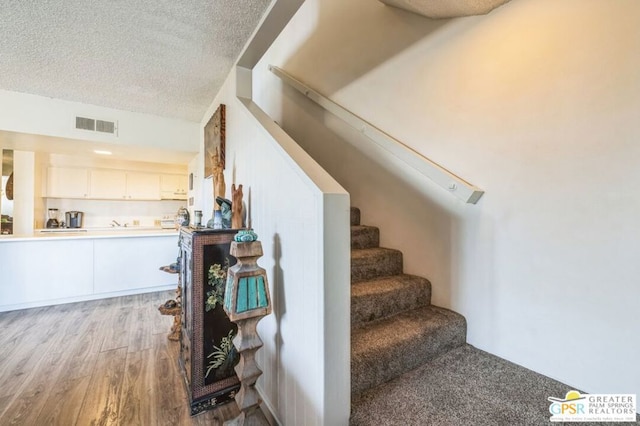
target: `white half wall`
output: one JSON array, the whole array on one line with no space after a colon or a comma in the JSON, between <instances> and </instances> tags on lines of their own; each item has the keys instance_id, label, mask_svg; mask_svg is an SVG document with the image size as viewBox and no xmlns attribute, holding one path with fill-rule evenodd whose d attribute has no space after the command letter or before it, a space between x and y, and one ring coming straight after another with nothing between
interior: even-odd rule
<instances>
[{"instance_id":1,"label":"white half wall","mask_svg":"<svg viewBox=\"0 0 640 426\"><path fill-rule=\"evenodd\" d=\"M640 128L637 124L640 100L640 2L632 0L515 0L483 16L434 21L366 0L307 0L253 71L254 100L351 193L352 204L361 207L364 224L381 226L382 244L404 250L405 271L427 277L433 282L433 303L461 312L468 319L468 341L477 347L591 393L640 393L640 322L636 321L639 292L640 195L632 183L640 181ZM274 64L407 145L487 191L476 206L465 205L380 150L295 91L284 87L266 68Z\"/></svg>"},{"instance_id":2,"label":"white half wall","mask_svg":"<svg viewBox=\"0 0 640 426\"><path fill-rule=\"evenodd\" d=\"M336 425L348 423L350 396L349 294L350 290L349 194L261 111L254 110L248 101L240 101L236 96L236 74L232 72L201 123L203 128L220 103L226 104L226 198L231 198L231 183L242 184L250 225L256 230L263 247L264 255L257 263L267 270L274 312L259 323L258 331L265 345L258 353L258 362L264 372L257 385L267 407L280 425ZM199 178L194 206L202 207L205 221L210 218L213 205L212 180ZM204 140L201 140L201 151L196 162L188 166L195 176L202 176L204 167L200 162L203 157Z\"/></svg>"}]
</instances>

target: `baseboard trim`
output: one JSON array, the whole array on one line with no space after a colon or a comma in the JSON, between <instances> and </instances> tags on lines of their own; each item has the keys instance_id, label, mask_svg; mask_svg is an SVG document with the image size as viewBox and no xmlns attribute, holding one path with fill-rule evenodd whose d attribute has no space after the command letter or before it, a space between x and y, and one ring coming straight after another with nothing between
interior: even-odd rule
<instances>
[{"instance_id":1,"label":"baseboard trim","mask_svg":"<svg viewBox=\"0 0 640 426\"><path fill-rule=\"evenodd\" d=\"M281 426L281 424L278 420L276 416L274 415L275 411L269 402L265 399L264 394L261 388L256 385L256 389L258 392L262 401L260 408L262 409L263 413L271 426Z\"/></svg>"},{"instance_id":2,"label":"baseboard trim","mask_svg":"<svg viewBox=\"0 0 640 426\"><path fill-rule=\"evenodd\" d=\"M178 284L169 284L171 285L166 285L136 289L132 289L120 291L96 294L91 294L58 299L54 299L0 306L0 312L4 312L32 308L56 305L79 302L103 299L137 294L141 294L160 291L175 290Z\"/></svg>"}]
</instances>

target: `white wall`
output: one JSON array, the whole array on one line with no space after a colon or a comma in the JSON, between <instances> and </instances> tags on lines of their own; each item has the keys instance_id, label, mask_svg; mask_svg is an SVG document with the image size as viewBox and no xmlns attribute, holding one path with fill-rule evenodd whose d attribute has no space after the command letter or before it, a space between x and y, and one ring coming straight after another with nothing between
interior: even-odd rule
<instances>
[{"instance_id":1,"label":"white wall","mask_svg":"<svg viewBox=\"0 0 640 426\"><path fill-rule=\"evenodd\" d=\"M14 235L28 234L33 231L34 222L35 200L34 196L35 180L35 153L23 151L14 151L14 160L13 164L14 170L14 190L13 231Z\"/></svg>"},{"instance_id":2,"label":"white wall","mask_svg":"<svg viewBox=\"0 0 640 426\"><path fill-rule=\"evenodd\" d=\"M0 206L2 215L7 215L13 217L13 200L7 199L5 193L4 188L6 188L6 184L10 176L1 176L2 194L2 200Z\"/></svg>"},{"instance_id":3,"label":"white wall","mask_svg":"<svg viewBox=\"0 0 640 426\"><path fill-rule=\"evenodd\" d=\"M640 197L633 184L640 181L640 128L637 123L640 100L640 3L632 0L514 0L486 16L433 21L367 0L308 0L254 70L254 96L257 102L350 192L353 204L362 208L364 223L382 226L382 244L404 250L406 271L428 277L433 283L433 303L460 311L467 318L469 343L590 393L640 393L640 323L635 319L639 297ZM266 68L271 62L396 138L487 192L476 206L465 205L375 147L365 147L363 138L281 83Z\"/></svg>"},{"instance_id":4,"label":"white wall","mask_svg":"<svg viewBox=\"0 0 640 426\"><path fill-rule=\"evenodd\" d=\"M58 137L86 141L103 142L121 145L130 145L175 150L177 146L182 151L198 152L198 123L184 120L138 113L86 104L3 90L0 90L0 130L14 132ZM76 115L118 122L118 136L80 130L75 130L75 119Z\"/></svg>"},{"instance_id":5,"label":"white wall","mask_svg":"<svg viewBox=\"0 0 640 426\"><path fill-rule=\"evenodd\" d=\"M280 424L301 425L347 424L349 412L349 296L349 235L348 231L349 205L348 194L292 141L288 146L281 145L256 119L235 96L235 73L232 72L201 123L203 127L220 103L226 104L227 162L225 176L228 198L232 183L243 184L244 199L248 209L248 219L262 242L264 255L258 262L267 272L272 296L273 314L260 321L259 330L264 346L258 353L258 362L264 372L257 385L269 409ZM203 208L205 221L209 219L213 203L212 180L199 178L194 206ZM203 176L202 151L198 160L189 165L195 176ZM340 348L336 351L330 342L337 338ZM340 407L330 402L337 398L341 400ZM346 315L330 315L334 311L343 311ZM328 335L336 326L341 332ZM326 218L335 218L334 222L328 224ZM339 297L338 304L330 300ZM335 389L342 389L337 396Z\"/></svg>"}]
</instances>

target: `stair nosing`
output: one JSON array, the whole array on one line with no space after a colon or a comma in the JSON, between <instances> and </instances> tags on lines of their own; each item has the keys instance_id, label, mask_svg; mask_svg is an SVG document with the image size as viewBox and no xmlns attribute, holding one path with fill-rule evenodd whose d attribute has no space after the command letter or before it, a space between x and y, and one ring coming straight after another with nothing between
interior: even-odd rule
<instances>
[{"instance_id":1,"label":"stair nosing","mask_svg":"<svg viewBox=\"0 0 640 426\"><path fill-rule=\"evenodd\" d=\"M370 329L377 328L378 325L384 322L388 322L390 323L396 321L401 316L413 311L420 310L432 310L440 313L444 313L448 312L451 318L457 318L457 320L463 320L466 328L466 318L460 314L449 309L430 304L419 307L413 309L401 311L395 314L364 323L363 324L352 328L351 338L353 343L354 331L357 336L364 334L363 329Z\"/></svg>"}]
</instances>

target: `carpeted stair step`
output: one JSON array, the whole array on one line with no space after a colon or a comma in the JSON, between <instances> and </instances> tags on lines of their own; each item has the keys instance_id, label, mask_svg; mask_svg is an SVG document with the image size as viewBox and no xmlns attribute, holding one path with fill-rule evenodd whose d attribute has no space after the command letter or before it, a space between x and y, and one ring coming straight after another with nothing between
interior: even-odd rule
<instances>
[{"instance_id":1,"label":"carpeted stair step","mask_svg":"<svg viewBox=\"0 0 640 426\"><path fill-rule=\"evenodd\" d=\"M370 248L366 249L357 249L351 250L351 283L369 280L380 277L402 274L402 253L398 250L383 248Z\"/></svg>"},{"instance_id":2,"label":"carpeted stair step","mask_svg":"<svg viewBox=\"0 0 640 426\"><path fill-rule=\"evenodd\" d=\"M510 425L550 425L548 396L565 395L568 389L574 388L477 349L469 345L462 345L393 380L363 392L352 400L350 426L420 425L462 425L485 426ZM605 425L613 423L580 423L587 425Z\"/></svg>"},{"instance_id":3,"label":"carpeted stair step","mask_svg":"<svg viewBox=\"0 0 640 426\"><path fill-rule=\"evenodd\" d=\"M351 289L351 324L353 328L371 321L394 315L402 311L429 305L431 296L431 284L427 279L417 276L401 274L352 284Z\"/></svg>"},{"instance_id":4,"label":"carpeted stair step","mask_svg":"<svg viewBox=\"0 0 640 426\"><path fill-rule=\"evenodd\" d=\"M351 249L356 249L373 248L379 246L379 229L375 227L359 225L351 226Z\"/></svg>"},{"instance_id":5,"label":"carpeted stair step","mask_svg":"<svg viewBox=\"0 0 640 426\"><path fill-rule=\"evenodd\" d=\"M465 344L466 330L466 322L463 316L449 310L432 306L428 306L403 312L391 317L369 323L358 328L352 329L351 340L351 387L352 397L361 392L397 377L452 349Z\"/></svg>"},{"instance_id":6,"label":"carpeted stair step","mask_svg":"<svg viewBox=\"0 0 640 426\"><path fill-rule=\"evenodd\" d=\"M350 210L350 222L351 226L355 226L360 225L360 211L359 209L355 207L351 207Z\"/></svg>"}]
</instances>

